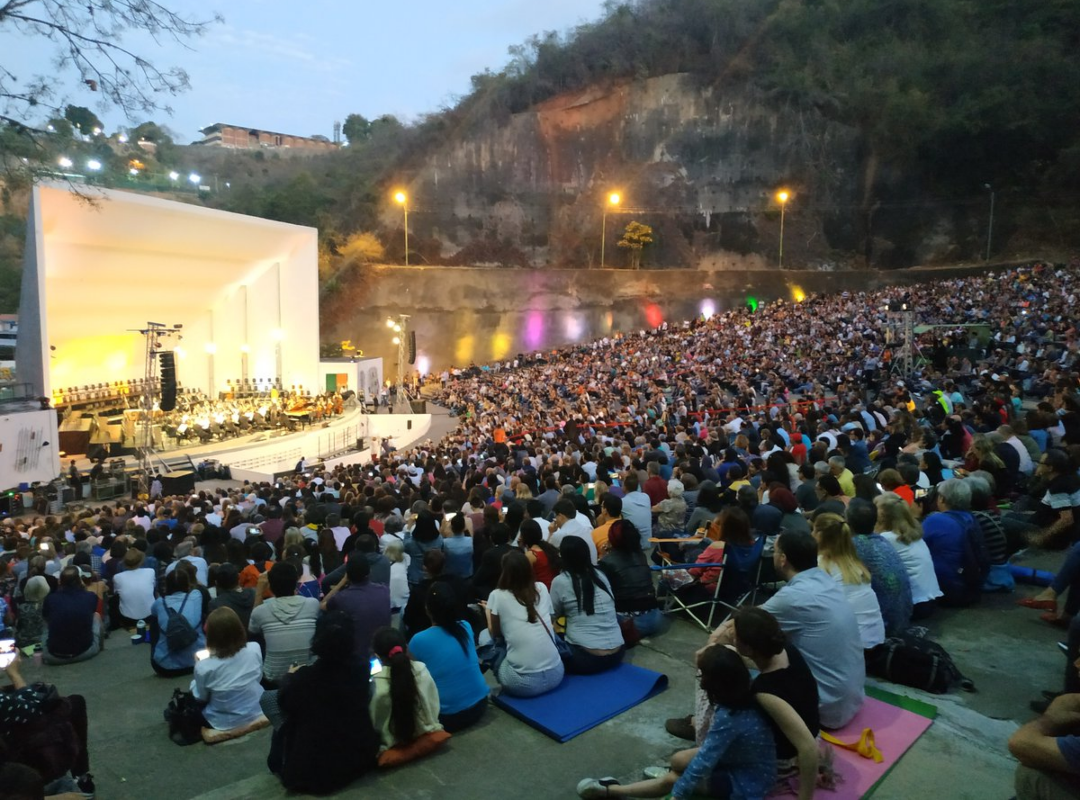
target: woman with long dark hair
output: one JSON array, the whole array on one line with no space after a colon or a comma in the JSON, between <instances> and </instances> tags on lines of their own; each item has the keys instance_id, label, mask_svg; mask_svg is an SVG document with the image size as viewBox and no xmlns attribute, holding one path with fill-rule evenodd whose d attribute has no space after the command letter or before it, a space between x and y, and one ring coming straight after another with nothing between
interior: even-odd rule
<instances>
[{"instance_id":1,"label":"woman with long dark hair","mask_svg":"<svg viewBox=\"0 0 1080 800\"><path fill-rule=\"evenodd\" d=\"M414 657L426 665L437 688L440 700L439 721L448 732L455 733L479 721L487 706L488 688L480 670L474 642L473 627L464 616L461 602L455 590L447 582L435 581L427 593L426 609L433 626L413 637L408 645Z\"/></svg>"},{"instance_id":2,"label":"woman with long dark hair","mask_svg":"<svg viewBox=\"0 0 1080 800\"><path fill-rule=\"evenodd\" d=\"M535 580L543 584L550 590L554 578L559 574L561 567L561 558L558 550L546 540L545 536L540 526L535 520L529 519L521 523L519 535L521 544L532 567Z\"/></svg>"},{"instance_id":3,"label":"woman with long dark hair","mask_svg":"<svg viewBox=\"0 0 1080 800\"><path fill-rule=\"evenodd\" d=\"M580 537L568 536L559 544L564 571L552 581L551 596L554 615L566 617L566 640L573 654L564 661L567 672L575 674L593 674L614 668L621 662L624 651L624 641L616 613L614 595L607 577L592 565L588 546Z\"/></svg>"},{"instance_id":4,"label":"woman with long dark hair","mask_svg":"<svg viewBox=\"0 0 1080 800\"><path fill-rule=\"evenodd\" d=\"M671 757L669 771L657 777L623 786L611 779L583 779L576 789L581 798L632 797L661 797L668 795L683 800L694 796L703 782L707 787L707 795L713 797L735 797L747 800L761 800L773 787L776 774L776 750L768 722L755 702L748 669L739 655L724 645L713 645L700 652L697 661L701 688L715 708L713 719L700 747L679 751Z\"/></svg>"},{"instance_id":5,"label":"woman with long dark hair","mask_svg":"<svg viewBox=\"0 0 1080 800\"><path fill-rule=\"evenodd\" d=\"M543 584L535 580L530 563L524 553L515 550L504 554L499 582L485 605L488 620L488 634L481 637L481 644L504 637L507 648L506 655L495 671L495 676L505 693L515 696L529 697L541 694L557 687L564 677L564 667L554 640L551 626L552 608L548 590Z\"/></svg>"},{"instance_id":6,"label":"woman with long dark hair","mask_svg":"<svg viewBox=\"0 0 1080 800\"><path fill-rule=\"evenodd\" d=\"M382 669L373 676L374 688L370 708L372 722L381 739L380 752L396 746L410 744L419 737L443 729L438 719L440 704L438 690L426 666L410 657L404 635L396 629L388 626L375 631L372 638L372 650L382 664Z\"/></svg>"},{"instance_id":7,"label":"woman with long dark hair","mask_svg":"<svg viewBox=\"0 0 1080 800\"><path fill-rule=\"evenodd\" d=\"M437 519L430 511L424 509L419 512L412 532L405 540L405 552L411 557L408 569L408 580L411 588L417 586L423 581L423 566L425 554L430 550L445 550Z\"/></svg>"}]
</instances>

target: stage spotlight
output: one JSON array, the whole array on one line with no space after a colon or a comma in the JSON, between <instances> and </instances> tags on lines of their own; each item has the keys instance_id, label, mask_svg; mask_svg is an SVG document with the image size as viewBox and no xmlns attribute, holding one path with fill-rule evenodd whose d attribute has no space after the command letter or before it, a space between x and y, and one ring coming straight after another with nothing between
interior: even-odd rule
<instances>
[{"instance_id":1,"label":"stage spotlight","mask_svg":"<svg viewBox=\"0 0 1080 800\"><path fill-rule=\"evenodd\" d=\"M399 337L396 336L392 338L392 344L397 345L399 345L401 341Z\"/></svg>"}]
</instances>

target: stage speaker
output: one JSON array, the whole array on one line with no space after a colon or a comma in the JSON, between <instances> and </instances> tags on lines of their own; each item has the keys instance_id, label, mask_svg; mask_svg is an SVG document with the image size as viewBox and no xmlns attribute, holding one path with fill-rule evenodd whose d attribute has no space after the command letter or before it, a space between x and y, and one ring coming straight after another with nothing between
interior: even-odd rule
<instances>
[{"instance_id":1,"label":"stage speaker","mask_svg":"<svg viewBox=\"0 0 1080 800\"><path fill-rule=\"evenodd\" d=\"M177 388L175 364L175 359L173 351L163 351L158 354L159 359L161 392L160 409L165 412L169 412L175 410Z\"/></svg>"},{"instance_id":2,"label":"stage speaker","mask_svg":"<svg viewBox=\"0 0 1080 800\"><path fill-rule=\"evenodd\" d=\"M408 364L414 365L416 361L417 350L416 343L416 336L415 331L409 331L408 336Z\"/></svg>"},{"instance_id":3,"label":"stage speaker","mask_svg":"<svg viewBox=\"0 0 1080 800\"><path fill-rule=\"evenodd\" d=\"M195 472L191 470L183 471L168 472L158 476L162 484L162 490L165 495L178 494L188 494L194 491L197 476Z\"/></svg>"}]
</instances>

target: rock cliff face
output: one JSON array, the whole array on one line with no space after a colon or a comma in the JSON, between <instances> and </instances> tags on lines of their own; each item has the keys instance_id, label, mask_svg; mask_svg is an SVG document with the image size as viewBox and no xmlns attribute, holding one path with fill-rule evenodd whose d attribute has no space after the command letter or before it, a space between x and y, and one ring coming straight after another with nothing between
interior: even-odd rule
<instances>
[{"instance_id":1,"label":"rock cliff face","mask_svg":"<svg viewBox=\"0 0 1080 800\"><path fill-rule=\"evenodd\" d=\"M859 241L855 233L859 210L861 157L855 132L816 116L772 108L761 98L700 84L694 76L678 74L638 81L618 82L556 97L524 113L487 121L472 133L451 132L445 144L414 163L410 183L410 230L419 240L437 241L445 257L469 247L464 263L581 267L600 264L601 234L607 193L618 190L623 199L618 207L608 207L605 264L625 265L628 255L615 245L631 219L652 225L657 241L644 252L644 264L657 267L756 268L777 263L781 213L774 194L782 186L793 192L785 212L785 262L795 268L855 262ZM952 249L953 224L938 229L879 216L875 231L879 266L898 266L941 259ZM400 209L386 208L385 224L400 224Z\"/></svg>"}]
</instances>

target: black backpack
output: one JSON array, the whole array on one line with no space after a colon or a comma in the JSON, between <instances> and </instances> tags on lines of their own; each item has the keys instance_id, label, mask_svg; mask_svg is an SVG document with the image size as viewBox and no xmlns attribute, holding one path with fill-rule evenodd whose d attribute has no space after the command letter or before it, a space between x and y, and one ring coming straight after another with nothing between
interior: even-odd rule
<instances>
[{"instance_id":1,"label":"black backpack","mask_svg":"<svg viewBox=\"0 0 1080 800\"><path fill-rule=\"evenodd\" d=\"M886 680L937 694L943 694L958 685L966 691L975 692L974 683L962 675L950 656L941 645L925 638L920 638L908 632L887 639L872 651L867 663L867 673Z\"/></svg>"},{"instance_id":2,"label":"black backpack","mask_svg":"<svg viewBox=\"0 0 1080 800\"><path fill-rule=\"evenodd\" d=\"M189 592L185 597L178 611L175 611L165 604L168 615L168 621L164 630L164 634L169 650L173 652L182 651L198 640L198 633L187 619L182 615L187 600L191 593Z\"/></svg>"}]
</instances>

